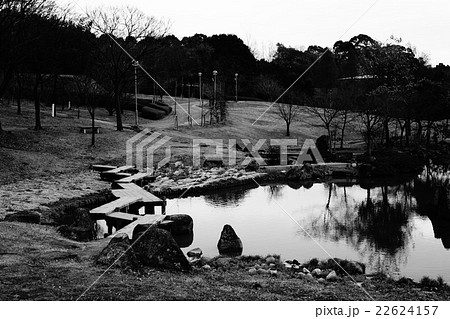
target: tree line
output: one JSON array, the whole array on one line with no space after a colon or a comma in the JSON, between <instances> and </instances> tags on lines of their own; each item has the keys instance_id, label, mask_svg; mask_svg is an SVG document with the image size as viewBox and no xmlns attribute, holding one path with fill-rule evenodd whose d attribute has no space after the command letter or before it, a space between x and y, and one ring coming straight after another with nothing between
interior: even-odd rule
<instances>
[{"instance_id":1,"label":"tree line","mask_svg":"<svg viewBox=\"0 0 450 319\"><path fill-rule=\"evenodd\" d=\"M21 98L28 98L34 101L36 116L35 130L41 129L39 113L42 103L64 103L69 99L75 104L104 107L116 117L118 131L123 129L121 115L134 87L134 68L139 64L138 73L139 93L158 95L185 96L189 94L198 98L202 81L204 98L211 98L213 70L217 71L217 85L222 99L259 100L276 102L279 115L285 122L288 136L290 124L298 118L299 106L307 106L307 110L320 119L329 136L339 138L342 148L347 124L358 117L370 153L375 143L409 145L411 141L424 138L429 143L437 132L445 135L448 131L450 78L450 67L442 64L433 67L411 47L394 38L384 43L362 34L345 41L338 41L330 48L313 45L303 50L278 44L270 59L257 59L251 48L235 35L225 34L209 36L198 34L180 39L170 34L170 22L144 14L134 7L115 7L95 9L80 17L68 9L60 8L51 0L0 0L0 98L12 97L17 101L19 114Z\"/></svg>"}]
</instances>

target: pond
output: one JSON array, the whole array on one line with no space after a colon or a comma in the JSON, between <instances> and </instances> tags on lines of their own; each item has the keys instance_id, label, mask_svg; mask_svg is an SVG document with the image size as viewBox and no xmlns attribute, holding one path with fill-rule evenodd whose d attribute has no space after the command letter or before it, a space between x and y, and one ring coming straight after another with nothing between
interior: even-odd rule
<instances>
[{"instance_id":1,"label":"pond","mask_svg":"<svg viewBox=\"0 0 450 319\"><path fill-rule=\"evenodd\" d=\"M306 187L283 185L272 185L249 189L229 190L211 195L168 200L168 214L189 214L194 219L194 237L190 246L182 248L184 252L199 246L205 256L213 257L218 255L217 243L222 229L225 224L231 225L243 242L243 254L248 255L279 254L283 260L294 259L304 262L314 258L322 259L334 257L356 260L366 264L368 273L383 271L396 278L404 276L419 280L425 275L434 278L441 275L446 282L450 282L450 213L444 197L447 193L413 179L409 178L401 182L383 181L356 184L346 181L313 184Z\"/></svg>"}]
</instances>

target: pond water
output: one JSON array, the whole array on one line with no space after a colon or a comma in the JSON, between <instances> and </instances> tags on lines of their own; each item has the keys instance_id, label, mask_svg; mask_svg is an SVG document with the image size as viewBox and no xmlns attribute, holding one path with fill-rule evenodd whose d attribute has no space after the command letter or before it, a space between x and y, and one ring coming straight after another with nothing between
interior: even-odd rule
<instances>
[{"instance_id":1,"label":"pond water","mask_svg":"<svg viewBox=\"0 0 450 319\"><path fill-rule=\"evenodd\" d=\"M395 277L404 276L419 280L425 275L434 278L441 275L446 282L450 282L450 214L443 192L412 179L399 182L379 182L377 186L351 184L343 181L309 185L308 188L298 186L278 185L263 186L258 188L231 190L211 195L168 200L167 214L189 214L194 219L194 237L190 246L182 248L184 252L199 246L206 256L213 257L218 255L217 243L222 229L225 224L231 225L243 242L243 254L250 255L279 254L283 260L294 259L304 262L314 258L322 259L334 257L356 260L366 264L368 273L382 271Z\"/></svg>"}]
</instances>

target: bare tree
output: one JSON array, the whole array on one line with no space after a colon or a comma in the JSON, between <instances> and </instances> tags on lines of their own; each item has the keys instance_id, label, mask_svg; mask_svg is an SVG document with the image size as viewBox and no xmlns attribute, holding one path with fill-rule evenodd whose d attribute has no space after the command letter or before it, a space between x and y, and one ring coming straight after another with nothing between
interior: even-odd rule
<instances>
[{"instance_id":1,"label":"bare tree","mask_svg":"<svg viewBox=\"0 0 450 319\"><path fill-rule=\"evenodd\" d=\"M290 136L290 125L291 125L293 121L295 121L300 110L300 106L296 105L291 102L287 104L283 103L278 103L278 115L285 121L286 127L286 136Z\"/></svg>"},{"instance_id":2,"label":"bare tree","mask_svg":"<svg viewBox=\"0 0 450 319\"><path fill-rule=\"evenodd\" d=\"M337 122L340 114L341 114L341 109L338 103L338 98L336 94L332 89L326 89L323 91L316 92L316 93L313 97L308 99L308 104L307 111L314 116L319 118L327 131L327 135L329 136L329 149L332 150L332 130L333 124Z\"/></svg>"},{"instance_id":3,"label":"bare tree","mask_svg":"<svg viewBox=\"0 0 450 319\"><path fill-rule=\"evenodd\" d=\"M147 16L143 12L136 8L127 6L128 7L115 7L99 8L90 12L88 16L92 24L92 30L98 37L95 41L95 52L97 63L97 69L99 70L102 84L108 91L112 93L114 100L114 109L116 114L117 130L121 131L123 127L121 115L122 113L120 102L121 97L124 91L133 79L133 62L142 60L146 56L151 53L152 47L146 39L162 37L168 32L169 24L164 21L151 16Z\"/></svg>"},{"instance_id":4,"label":"bare tree","mask_svg":"<svg viewBox=\"0 0 450 319\"><path fill-rule=\"evenodd\" d=\"M13 79L16 72L28 57L34 53L25 47L31 45L40 40L33 35L30 38L29 25L29 21L30 17L37 16L44 18L54 15L57 8L53 0L0 0L0 43L1 47L0 52L0 98L4 95Z\"/></svg>"},{"instance_id":5,"label":"bare tree","mask_svg":"<svg viewBox=\"0 0 450 319\"><path fill-rule=\"evenodd\" d=\"M369 156L371 156L373 147L373 143L375 136L376 132L381 128L382 124L382 119L379 115L375 114L368 108L367 108L360 113L361 125L362 130L366 140L367 148L367 152Z\"/></svg>"},{"instance_id":6,"label":"bare tree","mask_svg":"<svg viewBox=\"0 0 450 319\"><path fill-rule=\"evenodd\" d=\"M269 77L265 76L261 76L257 79L256 90L259 96L268 101L273 101L279 96L282 91L282 89L279 83L275 80Z\"/></svg>"},{"instance_id":7,"label":"bare tree","mask_svg":"<svg viewBox=\"0 0 450 319\"><path fill-rule=\"evenodd\" d=\"M97 106L98 96L103 93L103 89L91 78L84 75L76 76L75 75L74 80L77 88L78 98L78 103L86 106L91 117L91 132L92 130L91 146L95 146L95 132L96 134L95 125L95 111Z\"/></svg>"}]
</instances>

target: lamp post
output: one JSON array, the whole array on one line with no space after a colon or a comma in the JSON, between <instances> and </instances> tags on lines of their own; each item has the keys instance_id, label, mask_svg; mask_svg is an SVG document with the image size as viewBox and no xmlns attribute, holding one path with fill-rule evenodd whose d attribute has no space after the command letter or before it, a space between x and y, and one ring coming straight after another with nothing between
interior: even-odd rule
<instances>
[{"instance_id":1,"label":"lamp post","mask_svg":"<svg viewBox=\"0 0 450 319\"><path fill-rule=\"evenodd\" d=\"M217 96L217 75L218 73L215 69L213 72L214 89L214 106L216 106L217 102L216 104Z\"/></svg>"},{"instance_id":2,"label":"lamp post","mask_svg":"<svg viewBox=\"0 0 450 319\"><path fill-rule=\"evenodd\" d=\"M134 60L133 62L134 70L135 91L135 123L137 128L139 124L138 115L138 104L137 91L138 93L137 84L137 68L139 65L138 61Z\"/></svg>"},{"instance_id":3,"label":"lamp post","mask_svg":"<svg viewBox=\"0 0 450 319\"><path fill-rule=\"evenodd\" d=\"M235 73L235 101L238 102L238 73Z\"/></svg>"},{"instance_id":4,"label":"lamp post","mask_svg":"<svg viewBox=\"0 0 450 319\"><path fill-rule=\"evenodd\" d=\"M198 73L199 79L199 96L201 108L201 122L200 124L202 127L203 123L203 109L202 92L202 73L200 72Z\"/></svg>"},{"instance_id":5,"label":"lamp post","mask_svg":"<svg viewBox=\"0 0 450 319\"><path fill-rule=\"evenodd\" d=\"M188 125L191 126L192 126L191 108L190 105L191 89L191 83L189 83L188 86Z\"/></svg>"}]
</instances>

